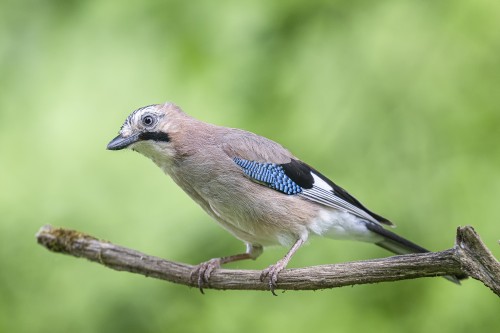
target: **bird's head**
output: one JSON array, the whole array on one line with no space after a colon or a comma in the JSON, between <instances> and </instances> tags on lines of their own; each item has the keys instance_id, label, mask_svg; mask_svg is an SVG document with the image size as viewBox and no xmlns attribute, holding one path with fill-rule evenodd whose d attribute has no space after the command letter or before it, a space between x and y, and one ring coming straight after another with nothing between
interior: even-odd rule
<instances>
[{"instance_id":1,"label":"bird's head","mask_svg":"<svg viewBox=\"0 0 500 333\"><path fill-rule=\"evenodd\" d=\"M107 150L119 150L127 148L138 152L152 159L156 162L161 162L157 160L160 156L165 158L172 157L175 153L172 141L172 135L178 131L179 117L187 117L178 107L170 103L145 106L134 111L127 117L119 132L119 135L109 142L107 146Z\"/></svg>"}]
</instances>

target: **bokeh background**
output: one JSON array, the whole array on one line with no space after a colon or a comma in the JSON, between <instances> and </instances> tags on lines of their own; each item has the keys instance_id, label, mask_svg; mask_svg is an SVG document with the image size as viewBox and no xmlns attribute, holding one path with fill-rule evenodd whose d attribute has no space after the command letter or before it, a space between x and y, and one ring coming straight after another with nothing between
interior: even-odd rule
<instances>
[{"instance_id":1,"label":"bokeh background","mask_svg":"<svg viewBox=\"0 0 500 333\"><path fill-rule=\"evenodd\" d=\"M198 290L112 270L86 261L51 253L36 244L34 235L44 223L76 229L150 254L193 264L218 256L241 252L243 245L218 226L149 160L132 152L111 152L104 149L130 111L148 104L174 101L196 118L222 125L244 128L278 141L347 189L369 207L399 224L397 232L433 250L452 247L457 226L472 224L498 259L500 179L500 2L492 0L406 1L278 1L254 0L232 1L2 0L0 9L0 332L158 332L207 331L228 332L364 332L497 332L500 327L500 304L497 297L477 281L467 280L459 287L439 278L432 278L311 292L287 292L273 298L269 292L207 291L203 297ZM314 239L294 257L290 268L387 256L385 251L368 244ZM237 263L231 267L262 269L280 258L287 249L269 248L258 261Z\"/></svg>"}]
</instances>

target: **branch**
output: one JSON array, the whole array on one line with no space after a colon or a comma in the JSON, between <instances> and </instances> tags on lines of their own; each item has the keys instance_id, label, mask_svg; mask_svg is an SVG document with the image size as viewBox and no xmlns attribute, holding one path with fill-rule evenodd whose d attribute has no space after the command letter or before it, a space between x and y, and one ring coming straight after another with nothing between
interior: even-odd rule
<instances>
[{"instance_id":1,"label":"branch","mask_svg":"<svg viewBox=\"0 0 500 333\"><path fill-rule=\"evenodd\" d=\"M280 273L277 288L285 290L313 290L340 287L350 285L384 282L425 277L452 275L467 275L480 281L492 290L496 295L500 296L500 264L482 242L471 226L457 228L456 246L446 251L396 256L379 259L309 267L305 268L287 269ZM191 280L191 273L197 266L170 261L149 255L104 241L77 231L53 227L48 225L41 228L36 236L38 243L52 251L85 258L119 271L127 271L197 288L197 281ZM227 290L268 290L268 283L260 281L260 271L250 270L217 269L211 274L209 288Z\"/></svg>"}]
</instances>

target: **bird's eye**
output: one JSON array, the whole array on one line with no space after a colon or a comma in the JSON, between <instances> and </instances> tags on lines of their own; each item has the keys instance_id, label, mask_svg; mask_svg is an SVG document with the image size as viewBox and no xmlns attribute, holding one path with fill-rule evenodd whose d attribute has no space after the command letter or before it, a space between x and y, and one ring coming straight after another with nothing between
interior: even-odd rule
<instances>
[{"instance_id":1,"label":"bird's eye","mask_svg":"<svg viewBox=\"0 0 500 333\"><path fill-rule=\"evenodd\" d=\"M144 126L149 127L153 126L155 123L155 118L151 115L146 115L142 118L142 122Z\"/></svg>"}]
</instances>

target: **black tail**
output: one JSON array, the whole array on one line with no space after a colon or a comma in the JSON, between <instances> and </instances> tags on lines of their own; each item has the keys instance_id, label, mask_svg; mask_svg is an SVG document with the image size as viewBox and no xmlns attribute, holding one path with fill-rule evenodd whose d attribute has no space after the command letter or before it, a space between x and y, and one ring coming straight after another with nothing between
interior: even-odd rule
<instances>
[{"instance_id":1,"label":"black tail","mask_svg":"<svg viewBox=\"0 0 500 333\"><path fill-rule=\"evenodd\" d=\"M403 254L420 253L425 253L430 251L392 232L385 229L381 226L373 223L366 223L367 228L371 231L385 238L381 241L376 243L375 244L389 251L399 255ZM460 285L460 280L467 278L466 274L461 276L443 276L448 280L455 283Z\"/></svg>"}]
</instances>

